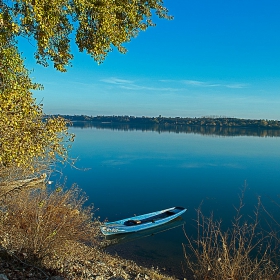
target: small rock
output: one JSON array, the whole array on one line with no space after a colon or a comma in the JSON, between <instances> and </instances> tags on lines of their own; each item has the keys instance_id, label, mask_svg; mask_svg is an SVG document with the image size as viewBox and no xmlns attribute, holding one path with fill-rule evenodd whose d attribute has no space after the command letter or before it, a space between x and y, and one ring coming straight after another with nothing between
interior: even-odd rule
<instances>
[{"instance_id":1,"label":"small rock","mask_svg":"<svg viewBox=\"0 0 280 280\"><path fill-rule=\"evenodd\" d=\"M9 280L5 274L0 274L0 280Z\"/></svg>"}]
</instances>

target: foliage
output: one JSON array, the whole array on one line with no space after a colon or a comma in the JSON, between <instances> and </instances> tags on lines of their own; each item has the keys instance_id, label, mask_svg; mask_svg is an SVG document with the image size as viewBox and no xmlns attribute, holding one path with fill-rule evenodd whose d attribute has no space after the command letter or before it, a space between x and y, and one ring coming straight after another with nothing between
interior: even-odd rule
<instances>
[{"instance_id":1,"label":"foliage","mask_svg":"<svg viewBox=\"0 0 280 280\"><path fill-rule=\"evenodd\" d=\"M67 158L67 151L62 142L72 140L72 136L68 134L66 125L67 121L62 118L51 118L47 120L43 120L42 106L37 104L32 96L32 90L41 89L41 86L32 82L28 74L30 74L24 66L24 62L17 48L15 36L17 29L12 19L12 11L8 9L6 5L0 1L0 107L0 181L11 181L26 177L40 171L60 156L63 161Z\"/></svg>"},{"instance_id":2,"label":"foliage","mask_svg":"<svg viewBox=\"0 0 280 280\"><path fill-rule=\"evenodd\" d=\"M0 53L0 140L0 181L14 180L41 170L52 161L56 160L59 155L63 161L67 158L67 147L63 146L63 142L72 140L72 136L68 134L66 125L67 121L61 117L51 118L43 120L42 105L37 105L32 95L32 91L40 88L39 84L34 84L29 77L29 73L26 69L16 47L8 40L4 42L3 37L5 32L0 33L1 38Z\"/></svg>"},{"instance_id":3,"label":"foliage","mask_svg":"<svg viewBox=\"0 0 280 280\"><path fill-rule=\"evenodd\" d=\"M162 275L158 270L140 267L132 261L125 260L116 256L112 256L105 252L99 247L101 238L100 223L97 219L93 220L93 208L84 206L85 198L75 186L65 192L61 187L57 187L54 191L35 189L29 190L25 189L4 200L0 208L0 263L1 261L1 253L6 252L5 256L9 256L32 268L44 274L46 279L50 271L51 272L62 275L67 279L106 279L120 278L125 279L138 279L171 280L175 278ZM18 264L15 271L19 270ZM26 279L23 276L19 279Z\"/></svg>"},{"instance_id":4,"label":"foliage","mask_svg":"<svg viewBox=\"0 0 280 280\"><path fill-rule=\"evenodd\" d=\"M56 69L63 72L73 57L69 46L73 36L80 51L85 51L99 63L103 61L110 50L115 47L123 54L126 50L123 44L128 42L142 30L154 25L152 18L154 12L161 18L170 18L167 14L167 9L163 7L162 0L65 0L0 0L0 182L0 186L8 186L7 182L15 181L10 186L23 181L28 177L32 180L53 162L59 158L63 161L67 160L68 142L73 140L73 136L68 133L66 120L60 117L45 118L43 113L41 104L36 104L36 100L32 96L32 91L42 89L40 85L33 83L23 61L22 56L17 47L17 37L24 37L38 45L35 54L36 61L44 66L48 66L48 62L52 61ZM69 255L82 263L83 257L76 252L81 248L88 252L89 247L83 247L84 243L95 245L99 234L99 222L92 220L92 213L90 208L82 208L84 198L78 196L76 188L64 192L59 189L50 193L46 190L41 189L22 189L11 196L2 195L0 207L0 246L12 254L22 256L29 261L39 262L51 267L64 270L65 263L70 263ZM72 273L76 269L71 265Z\"/></svg>"},{"instance_id":5,"label":"foliage","mask_svg":"<svg viewBox=\"0 0 280 280\"><path fill-rule=\"evenodd\" d=\"M24 254L26 259L31 260L43 261L59 255L61 251L64 251L71 242L78 242L96 245L97 238L99 234L99 222L92 219L92 207L85 208L83 205L85 201L85 197L79 194L77 187L63 192L61 186L52 192L40 189L34 190L23 190L17 194L14 194L11 198L7 198L2 204L0 214L0 245L7 250L14 252L19 255Z\"/></svg>"},{"instance_id":6,"label":"foliage","mask_svg":"<svg viewBox=\"0 0 280 280\"><path fill-rule=\"evenodd\" d=\"M59 156L64 161L67 157L67 146L63 143L73 140L72 136L67 133L66 121L60 117L43 120L42 106L36 103L32 96L32 91L43 88L41 86L32 82L17 47L17 37L24 37L37 44L37 50L35 54L38 63L47 66L49 60L54 61L54 67L60 71L66 71L66 67L73 56L70 49L70 43L73 36L80 51L85 51L97 61L101 63L114 45L121 53L126 51L123 44L130 41L140 30L144 30L149 26L154 25L152 21L153 11L160 17L170 18L167 14L167 9L162 6L162 0L95 0L91 1L79 0L45 0L41 1L33 0L0 0L0 140L0 181L10 181L22 178L43 169Z\"/></svg>"},{"instance_id":7,"label":"foliage","mask_svg":"<svg viewBox=\"0 0 280 280\"><path fill-rule=\"evenodd\" d=\"M46 66L49 59L54 62L54 67L60 71L65 71L65 67L73 57L70 48L71 37L75 35L75 41L80 51L85 51L97 61L101 63L114 45L123 54L126 50L122 43L129 42L131 38L136 36L140 30L144 30L149 26L154 25L152 21L153 9L159 17L166 18L170 18L167 14L167 9L163 7L162 0L95 0L91 1L83 0L55 0L51 1L47 0L38 1L34 0L14 0L10 1L0 0L0 24L10 32L18 36L22 36L34 39L37 44L37 50L35 57L39 63Z\"/></svg>"},{"instance_id":8,"label":"foliage","mask_svg":"<svg viewBox=\"0 0 280 280\"><path fill-rule=\"evenodd\" d=\"M246 221L242 219L241 210L243 206L243 194L240 199L240 204L236 215L233 220L232 226L226 230L223 230L221 221L215 221L212 214L210 217L205 217L202 212L200 206L197 212L197 238L192 238L185 233L187 240L187 244L183 245L185 257L188 269L193 273L195 279L203 280L204 279L214 279L218 280L231 279L245 279L249 280L264 279L279 279L279 269L277 265L277 260L272 258L274 249L272 245L274 240L272 236L261 228L259 222L260 198L257 206L251 221Z\"/></svg>"}]
</instances>

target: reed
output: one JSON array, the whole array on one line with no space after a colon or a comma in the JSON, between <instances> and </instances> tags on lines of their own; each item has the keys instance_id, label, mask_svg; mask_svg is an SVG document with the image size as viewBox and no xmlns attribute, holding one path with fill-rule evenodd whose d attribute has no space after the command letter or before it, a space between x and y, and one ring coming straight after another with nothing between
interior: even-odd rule
<instances>
[{"instance_id":1,"label":"reed","mask_svg":"<svg viewBox=\"0 0 280 280\"><path fill-rule=\"evenodd\" d=\"M279 269L275 253L276 243L275 235L270 232L263 229L260 219L260 210L263 209L260 198L258 198L257 206L255 208L252 216L243 216L242 211L245 191L245 187L240 197L240 201L239 205L236 209L236 214L233 218L231 226L224 230L222 220L215 220L213 213L208 217L204 216L200 206L196 211L197 217L195 222L197 233L195 237L190 236L184 229L187 242L183 246L184 253L187 269L191 274L193 279L203 280L207 279L224 280L267 280L280 279Z\"/></svg>"}]
</instances>

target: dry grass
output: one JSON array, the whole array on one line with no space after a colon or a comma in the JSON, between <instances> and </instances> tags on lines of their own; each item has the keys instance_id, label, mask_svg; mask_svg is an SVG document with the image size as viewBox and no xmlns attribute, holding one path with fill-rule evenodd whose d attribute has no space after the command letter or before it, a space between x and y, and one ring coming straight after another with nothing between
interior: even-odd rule
<instances>
[{"instance_id":1,"label":"dry grass","mask_svg":"<svg viewBox=\"0 0 280 280\"><path fill-rule=\"evenodd\" d=\"M54 192L50 192L41 189L33 190L23 190L6 199L1 203L0 220L0 243L2 247L10 251L23 255L30 260L45 261L59 253L68 243L73 241L84 242L94 245L98 244L97 240L99 233L98 220L92 220L92 207L84 208L83 206L85 199L75 187L65 191L58 187Z\"/></svg>"},{"instance_id":2,"label":"dry grass","mask_svg":"<svg viewBox=\"0 0 280 280\"><path fill-rule=\"evenodd\" d=\"M39 271L37 275L42 275L46 278L52 274L57 275L61 275L68 279L139 279L170 280L175 278L162 275L159 271L141 267L132 261L125 260L116 256L112 256L106 253L100 248L102 241L100 230L100 222L93 219L93 208L83 206L86 199L76 187L65 191L61 188L57 188L56 190L50 191L42 189L24 190L17 192L1 201L0 208L0 252L3 252L11 258L23 264L23 266L33 267L33 271ZM20 275L24 275L24 270L22 270Z\"/></svg>"},{"instance_id":3,"label":"dry grass","mask_svg":"<svg viewBox=\"0 0 280 280\"><path fill-rule=\"evenodd\" d=\"M272 260L272 252L273 236L261 229L259 219L260 199L252 217L247 221L242 217L241 210L243 206L244 189L240 198L240 204L236 211L236 215L233 220L232 225L229 229L223 231L222 222L214 220L213 214L209 217L205 217L202 212L200 206L197 212L197 217L196 221L197 235L194 239L185 233L187 240L187 244L183 245L185 257L188 269L192 272L193 278L198 279L233 280L251 280L265 280L280 279L279 269L275 261Z\"/></svg>"}]
</instances>

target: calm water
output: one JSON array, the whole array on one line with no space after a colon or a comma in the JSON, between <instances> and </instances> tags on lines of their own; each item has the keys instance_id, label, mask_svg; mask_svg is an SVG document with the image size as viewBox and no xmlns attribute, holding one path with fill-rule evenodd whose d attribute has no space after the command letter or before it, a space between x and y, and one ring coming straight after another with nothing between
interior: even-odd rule
<instances>
[{"instance_id":1,"label":"calm water","mask_svg":"<svg viewBox=\"0 0 280 280\"><path fill-rule=\"evenodd\" d=\"M228 222L234 213L233 206L238 204L238 195L246 179L248 187L246 194L246 204L249 208L256 203L256 195L261 195L265 200L269 197L274 197L280 193L280 137L263 137L242 135L227 137L189 133L158 132L154 131L106 129L92 127L86 128L72 127L70 131L76 134L76 140L73 145L71 155L78 158L76 165L80 170L67 167L62 171L67 177L68 184L76 183L89 195L89 202L99 209L96 213L102 220L107 219L111 221L174 206L183 206L189 209L183 217L186 222L185 228L188 233L193 233L195 210L203 199L205 214L212 210L216 216ZM183 259L182 244L186 241L181 227L168 231L145 238L111 247L110 251L135 260L148 266L152 264L161 268L165 267L166 271L180 276L180 263Z\"/></svg>"}]
</instances>

